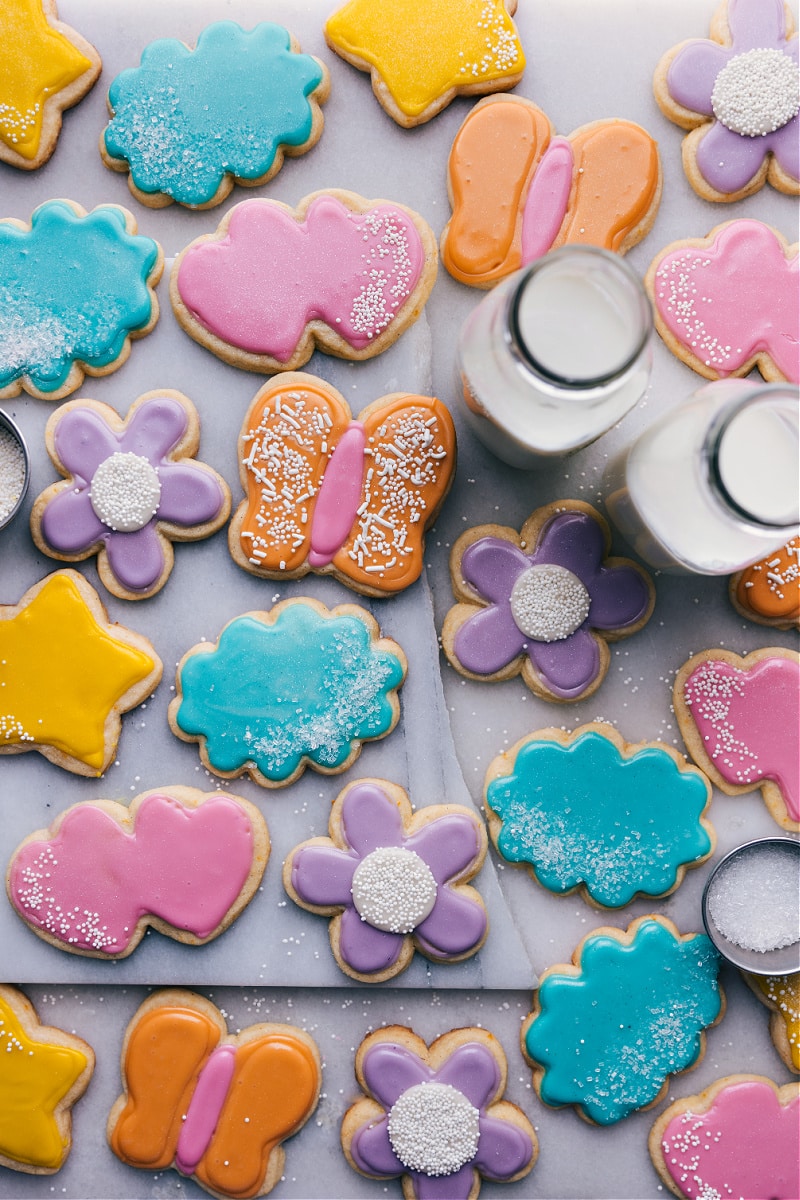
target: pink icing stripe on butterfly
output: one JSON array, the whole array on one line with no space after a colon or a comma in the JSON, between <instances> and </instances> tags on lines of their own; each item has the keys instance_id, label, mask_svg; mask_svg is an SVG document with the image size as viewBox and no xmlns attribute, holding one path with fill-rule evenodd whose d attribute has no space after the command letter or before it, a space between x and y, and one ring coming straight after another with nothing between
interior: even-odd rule
<instances>
[{"instance_id":1,"label":"pink icing stripe on butterfly","mask_svg":"<svg viewBox=\"0 0 800 1200\"><path fill-rule=\"evenodd\" d=\"M250 818L241 804L229 796L212 796L197 807L187 807L168 795L154 793L146 796L136 810L133 832L126 831L107 811L89 802L67 810L54 836L24 843L12 858L9 874L9 894L13 905L27 923L73 950L116 955L128 953L143 935L137 923L149 914L202 940L213 934L236 901L254 865L254 837Z\"/></svg>"},{"instance_id":2,"label":"pink icing stripe on butterfly","mask_svg":"<svg viewBox=\"0 0 800 1200\"><path fill-rule=\"evenodd\" d=\"M574 156L571 145L566 138L554 137L546 150L530 185L523 212L521 243L522 266L534 261L546 253L554 243L566 215L573 180Z\"/></svg>"},{"instance_id":3,"label":"pink icing stripe on butterfly","mask_svg":"<svg viewBox=\"0 0 800 1200\"><path fill-rule=\"evenodd\" d=\"M311 525L311 548L307 560L314 569L326 566L346 542L362 500L362 485L364 454L366 442L365 430L361 422L353 421L335 446L321 482Z\"/></svg>"},{"instance_id":4,"label":"pink icing stripe on butterfly","mask_svg":"<svg viewBox=\"0 0 800 1200\"><path fill-rule=\"evenodd\" d=\"M352 211L332 195L317 196L299 222L281 205L261 199L244 201L232 212L226 236L219 240L202 240L186 249L177 272L177 288L183 304L204 328L233 346L253 354L270 356L282 363L289 362L311 321L322 320L358 352L364 350L388 328L418 283L426 257L419 232L407 212L389 205L379 205L364 212Z\"/></svg>"},{"instance_id":5,"label":"pink icing stripe on butterfly","mask_svg":"<svg viewBox=\"0 0 800 1200\"><path fill-rule=\"evenodd\" d=\"M205 1154L217 1125L235 1073L236 1063L235 1046L228 1044L216 1047L202 1068L180 1132L175 1155L175 1165L182 1174L191 1175Z\"/></svg>"},{"instance_id":6,"label":"pink icing stripe on butterfly","mask_svg":"<svg viewBox=\"0 0 800 1200\"><path fill-rule=\"evenodd\" d=\"M659 256L648 271L660 333L665 330L697 361L690 364L699 372L713 379L748 372L756 354L770 358L778 372L761 369L766 378L800 382L800 302L798 256L770 227L754 220L738 219L716 228L707 238L680 244Z\"/></svg>"}]
</instances>

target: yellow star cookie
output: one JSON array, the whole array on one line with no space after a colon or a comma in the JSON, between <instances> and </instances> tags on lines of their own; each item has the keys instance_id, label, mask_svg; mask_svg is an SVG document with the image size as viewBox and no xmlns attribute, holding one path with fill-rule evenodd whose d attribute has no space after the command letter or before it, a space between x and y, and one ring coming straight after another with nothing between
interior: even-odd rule
<instances>
[{"instance_id":1,"label":"yellow star cookie","mask_svg":"<svg viewBox=\"0 0 800 1200\"><path fill-rule=\"evenodd\" d=\"M70 1147L70 1108L86 1089L94 1069L94 1053L85 1042L58 1029L40 1025L34 1008L23 994L13 988L0 985L0 1165L31 1173L52 1173L62 1166Z\"/></svg>"},{"instance_id":2,"label":"yellow star cookie","mask_svg":"<svg viewBox=\"0 0 800 1200\"><path fill-rule=\"evenodd\" d=\"M422 124L442 110L458 94L478 94L507 90L520 81L525 65L524 54L511 16L516 9L516 0L384 0L350 0L326 22L325 35L330 48L359 69L371 72L373 90L380 103L394 120L406 127Z\"/></svg>"},{"instance_id":3,"label":"yellow star cookie","mask_svg":"<svg viewBox=\"0 0 800 1200\"><path fill-rule=\"evenodd\" d=\"M0 159L23 169L34 169L45 163L54 150L60 128L62 111L78 102L92 86L100 72L101 62L96 49L72 29L58 21L54 0L3 0L0 4Z\"/></svg>"},{"instance_id":4,"label":"yellow star cookie","mask_svg":"<svg viewBox=\"0 0 800 1200\"><path fill-rule=\"evenodd\" d=\"M112 759L120 732L120 715L142 701L153 691L161 678L162 664L147 639L122 626L110 624L97 594L78 572L66 570L52 574L28 591L17 606L0 605L0 754L35 749L65 769L84 775L100 775Z\"/></svg>"}]
</instances>

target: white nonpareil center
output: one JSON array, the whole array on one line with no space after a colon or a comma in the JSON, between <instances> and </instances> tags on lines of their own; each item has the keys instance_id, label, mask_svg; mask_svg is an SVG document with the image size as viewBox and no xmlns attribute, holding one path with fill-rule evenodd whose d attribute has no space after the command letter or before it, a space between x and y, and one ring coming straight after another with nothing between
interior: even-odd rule
<instances>
[{"instance_id":1,"label":"white nonpareil center","mask_svg":"<svg viewBox=\"0 0 800 1200\"><path fill-rule=\"evenodd\" d=\"M581 626L589 614L591 599L586 588L577 576L566 568L553 564L537 564L523 571L517 579L510 594L511 613L516 625L525 636L539 642L551 642L565 639Z\"/></svg>"},{"instance_id":2,"label":"white nonpareil center","mask_svg":"<svg viewBox=\"0 0 800 1200\"><path fill-rule=\"evenodd\" d=\"M800 74L795 63L778 49L751 49L731 59L716 78L711 98L714 115L725 127L738 134L749 137L762 136L781 128L796 115L800 106Z\"/></svg>"},{"instance_id":3,"label":"white nonpareil center","mask_svg":"<svg viewBox=\"0 0 800 1200\"><path fill-rule=\"evenodd\" d=\"M134 532L144 527L157 513L161 494L161 485L156 470L147 459L134 453L116 452L98 466L91 483L90 498L93 509L99 520L113 530L121 532Z\"/></svg>"},{"instance_id":4,"label":"white nonpareil center","mask_svg":"<svg viewBox=\"0 0 800 1200\"><path fill-rule=\"evenodd\" d=\"M415 852L397 847L383 847L373 851L364 858L354 872L351 890L355 907L362 919L377 929L398 934L410 933L428 916L434 907L437 891L436 882L428 866Z\"/></svg>"},{"instance_id":5,"label":"white nonpareil center","mask_svg":"<svg viewBox=\"0 0 800 1200\"><path fill-rule=\"evenodd\" d=\"M450 1175L472 1160L478 1151L480 1113L460 1091L449 1085L432 1082L420 1084L410 1088L400 1096L390 1111L388 1119L388 1135L393 1151L405 1167L432 1176Z\"/></svg>"}]
</instances>

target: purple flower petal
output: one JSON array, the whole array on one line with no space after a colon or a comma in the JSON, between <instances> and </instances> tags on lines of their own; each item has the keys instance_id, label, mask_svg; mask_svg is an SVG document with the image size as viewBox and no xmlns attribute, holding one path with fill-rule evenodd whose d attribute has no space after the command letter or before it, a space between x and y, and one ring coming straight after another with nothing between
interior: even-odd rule
<instances>
[{"instance_id":1,"label":"purple flower petal","mask_svg":"<svg viewBox=\"0 0 800 1200\"><path fill-rule=\"evenodd\" d=\"M757 174L770 147L768 137L745 137L728 129L716 120L708 131L697 144L696 155L697 166L702 176L711 187L723 193L732 193L743 189Z\"/></svg>"},{"instance_id":2,"label":"purple flower petal","mask_svg":"<svg viewBox=\"0 0 800 1200\"><path fill-rule=\"evenodd\" d=\"M388 1134L388 1116L384 1115L373 1124L365 1124L357 1130L351 1141L351 1152L358 1168L368 1174L379 1176L394 1176L404 1173L405 1169L392 1149Z\"/></svg>"},{"instance_id":3,"label":"purple flower petal","mask_svg":"<svg viewBox=\"0 0 800 1200\"><path fill-rule=\"evenodd\" d=\"M753 48L781 48L785 41L786 31L784 5L783 0L729 0L727 8L727 19L732 38L734 52L739 54Z\"/></svg>"},{"instance_id":4,"label":"purple flower petal","mask_svg":"<svg viewBox=\"0 0 800 1200\"><path fill-rule=\"evenodd\" d=\"M388 1042L378 1042L371 1046L364 1057L362 1067L365 1083L370 1093L388 1110L395 1104L400 1095L410 1088L431 1080L432 1072L413 1052L400 1045Z\"/></svg>"},{"instance_id":5,"label":"purple flower petal","mask_svg":"<svg viewBox=\"0 0 800 1200\"><path fill-rule=\"evenodd\" d=\"M479 1121L480 1137L477 1155L474 1161L476 1167L490 1179L503 1180L510 1179L529 1164L533 1153L533 1146L527 1133L511 1122L498 1119L482 1114Z\"/></svg>"},{"instance_id":6,"label":"purple flower petal","mask_svg":"<svg viewBox=\"0 0 800 1200\"><path fill-rule=\"evenodd\" d=\"M554 694L567 699L580 694L596 679L600 668L600 657L598 647L593 637L584 626L565 639L548 643L529 642L528 652L532 662L546 684Z\"/></svg>"},{"instance_id":7,"label":"purple flower petal","mask_svg":"<svg viewBox=\"0 0 800 1200\"><path fill-rule=\"evenodd\" d=\"M182 404L170 397L162 396L153 398L140 404L131 416L120 442L120 448L125 452L137 454L148 459L155 467L180 440L187 428L187 414Z\"/></svg>"},{"instance_id":8,"label":"purple flower petal","mask_svg":"<svg viewBox=\"0 0 800 1200\"><path fill-rule=\"evenodd\" d=\"M108 564L116 579L129 591L146 591L156 583L164 568L164 549L155 527L155 522L151 522L140 529L132 532L110 532L106 542Z\"/></svg>"},{"instance_id":9,"label":"purple flower petal","mask_svg":"<svg viewBox=\"0 0 800 1200\"><path fill-rule=\"evenodd\" d=\"M97 411L81 407L71 409L60 418L55 430L54 441L57 454L67 471L86 485L90 482L98 466L120 448L120 442Z\"/></svg>"},{"instance_id":10,"label":"purple flower petal","mask_svg":"<svg viewBox=\"0 0 800 1200\"><path fill-rule=\"evenodd\" d=\"M432 1177L416 1171L408 1172L414 1182L414 1196L419 1200L468 1200L473 1188L474 1178L474 1171L471 1164L467 1164L458 1171L448 1175Z\"/></svg>"},{"instance_id":11,"label":"purple flower petal","mask_svg":"<svg viewBox=\"0 0 800 1200\"><path fill-rule=\"evenodd\" d=\"M480 610L464 622L455 635L454 644L455 655L466 670L476 675L491 675L507 666L521 653L525 645L525 638L513 620L508 602Z\"/></svg>"},{"instance_id":12,"label":"purple flower petal","mask_svg":"<svg viewBox=\"0 0 800 1200\"><path fill-rule=\"evenodd\" d=\"M339 947L342 958L352 969L360 974L371 975L382 971L395 964L403 948L405 935L388 932L378 929L361 919L354 907L347 907L339 918L333 918L339 921Z\"/></svg>"},{"instance_id":13,"label":"purple flower petal","mask_svg":"<svg viewBox=\"0 0 800 1200\"><path fill-rule=\"evenodd\" d=\"M641 619L650 604L650 593L644 577L632 567L620 566L601 570L590 586L591 604L587 623L598 630L621 630Z\"/></svg>"},{"instance_id":14,"label":"purple flower petal","mask_svg":"<svg viewBox=\"0 0 800 1200\"><path fill-rule=\"evenodd\" d=\"M215 475L193 463L163 464L159 470L161 492L157 519L183 526L188 526L213 521L219 514L224 502L224 494Z\"/></svg>"},{"instance_id":15,"label":"purple flower petal","mask_svg":"<svg viewBox=\"0 0 800 1200\"><path fill-rule=\"evenodd\" d=\"M353 874L358 863L357 857L330 845L317 844L302 847L293 855L291 877L292 884L300 899L306 903L326 907L336 905L348 906L352 903L351 890Z\"/></svg>"},{"instance_id":16,"label":"purple flower petal","mask_svg":"<svg viewBox=\"0 0 800 1200\"><path fill-rule=\"evenodd\" d=\"M487 1048L478 1041L461 1045L451 1054L435 1075L435 1082L452 1086L462 1093L476 1109L482 1109L494 1100L501 1083L501 1075L495 1058Z\"/></svg>"},{"instance_id":17,"label":"purple flower petal","mask_svg":"<svg viewBox=\"0 0 800 1200\"><path fill-rule=\"evenodd\" d=\"M709 117L714 117L711 98L717 76L734 55L735 51L708 40L692 40L676 54L667 72L667 87L671 98L689 111Z\"/></svg>"},{"instance_id":18,"label":"purple flower petal","mask_svg":"<svg viewBox=\"0 0 800 1200\"><path fill-rule=\"evenodd\" d=\"M400 847L403 843L403 821L397 805L383 789L373 783L358 783L348 790L342 806L342 827L346 842L362 859L379 847Z\"/></svg>"},{"instance_id":19,"label":"purple flower petal","mask_svg":"<svg viewBox=\"0 0 800 1200\"><path fill-rule=\"evenodd\" d=\"M533 558L534 563L554 564L566 568L574 574L588 587L591 579L597 574L606 551L604 532L599 522L588 514L580 511L568 511L557 515L547 523L540 535Z\"/></svg>"},{"instance_id":20,"label":"purple flower petal","mask_svg":"<svg viewBox=\"0 0 800 1200\"><path fill-rule=\"evenodd\" d=\"M434 819L408 838L404 844L405 848L418 854L428 865L436 881L440 885L460 874L472 863L481 848L481 841L475 822L466 815L451 814L446 818Z\"/></svg>"},{"instance_id":21,"label":"purple flower petal","mask_svg":"<svg viewBox=\"0 0 800 1200\"><path fill-rule=\"evenodd\" d=\"M74 554L83 552L109 534L109 530L94 513L87 488L69 488L58 493L47 503L42 516L41 527L44 538L52 549L64 554Z\"/></svg>"},{"instance_id":22,"label":"purple flower petal","mask_svg":"<svg viewBox=\"0 0 800 1200\"><path fill-rule=\"evenodd\" d=\"M800 179L800 117L796 116L780 129L768 135L769 147L783 170L793 179ZM797 53L795 46L795 58Z\"/></svg>"},{"instance_id":23,"label":"purple flower petal","mask_svg":"<svg viewBox=\"0 0 800 1200\"><path fill-rule=\"evenodd\" d=\"M439 888L434 906L430 914L416 927L414 934L422 951L435 957L448 957L467 954L480 943L486 931L487 917L482 904L445 886Z\"/></svg>"},{"instance_id":24,"label":"purple flower petal","mask_svg":"<svg viewBox=\"0 0 800 1200\"><path fill-rule=\"evenodd\" d=\"M490 601L501 603L508 600L514 584L521 572L530 566L530 560L513 543L494 537L486 537L470 545L464 553L461 566L462 576L481 596Z\"/></svg>"}]
</instances>

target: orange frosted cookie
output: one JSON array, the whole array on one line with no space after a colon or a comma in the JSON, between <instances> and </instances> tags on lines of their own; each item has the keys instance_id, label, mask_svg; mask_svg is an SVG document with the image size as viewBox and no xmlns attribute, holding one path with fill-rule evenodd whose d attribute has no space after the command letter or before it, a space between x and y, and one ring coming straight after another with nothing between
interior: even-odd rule
<instances>
[{"instance_id":1,"label":"orange frosted cookie","mask_svg":"<svg viewBox=\"0 0 800 1200\"><path fill-rule=\"evenodd\" d=\"M729 587L730 599L735 609L743 616L756 623L784 630L800 626L800 537L793 537L781 548L731 577Z\"/></svg>"},{"instance_id":2,"label":"orange frosted cookie","mask_svg":"<svg viewBox=\"0 0 800 1200\"><path fill-rule=\"evenodd\" d=\"M280 1144L303 1126L318 1104L322 1069L317 1046L308 1034L289 1025L257 1024L230 1035L221 1012L201 995L178 989L168 989L152 995L139 1008L125 1033L121 1064L124 1093L117 1099L109 1115L107 1134L112 1151L126 1164L154 1172L172 1166L183 1175L191 1177L213 1195L243 1200L267 1194L281 1177L286 1156Z\"/></svg>"},{"instance_id":3,"label":"orange frosted cookie","mask_svg":"<svg viewBox=\"0 0 800 1200\"><path fill-rule=\"evenodd\" d=\"M14 988L0 984L0 1166L31 1174L53 1174L64 1164L71 1147L71 1108L86 1090L94 1069L95 1058L91 1047L81 1039L56 1028L40 1024L34 1007L25 996Z\"/></svg>"},{"instance_id":4,"label":"orange frosted cookie","mask_svg":"<svg viewBox=\"0 0 800 1200\"><path fill-rule=\"evenodd\" d=\"M468 285L486 288L554 248L567 244L590 244L624 254L648 233L653 223L661 197L661 166L656 142L642 127L623 119L604 119L582 126L567 137L556 136L548 116L532 102L517 96L492 96L481 101L469 113L454 140L448 163L448 187L453 213L441 236L441 257L450 274Z\"/></svg>"}]
</instances>

